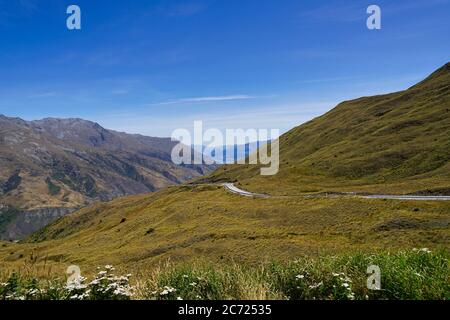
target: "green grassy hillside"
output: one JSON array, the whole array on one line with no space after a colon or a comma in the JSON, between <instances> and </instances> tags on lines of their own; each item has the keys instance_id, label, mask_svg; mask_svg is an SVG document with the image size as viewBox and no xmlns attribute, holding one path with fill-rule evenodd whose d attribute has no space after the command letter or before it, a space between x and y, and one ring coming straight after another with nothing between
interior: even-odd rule
<instances>
[{"instance_id":1,"label":"green grassy hillside","mask_svg":"<svg viewBox=\"0 0 450 320\"><path fill-rule=\"evenodd\" d=\"M110 266L101 267L94 275L88 275L81 285L67 286L65 280L53 273L50 278L43 278L36 275L35 270L27 270L19 274L0 271L0 300L24 299L31 300L116 300L139 299L164 300L230 300L273 300L303 300L362 300L387 299L428 300L433 299L448 300L450 296L450 284L448 270L449 253L445 251L431 252L425 248L420 250L404 250L394 253L378 252L370 254L361 253L316 257L306 257L283 263L262 263L256 267L233 263L227 264L206 263L180 264L167 263L142 273L129 274L118 276L122 270L117 270ZM382 274L381 281L381 290L368 290L367 285L367 269L368 265L378 265Z\"/></svg>"},{"instance_id":2,"label":"green grassy hillside","mask_svg":"<svg viewBox=\"0 0 450 320\"><path fill-rule=\"evenodd\" d=\"M450 62L423 81L407 90L395 93L371 97L366 97L342 103L324 115L291 130L280 137L280 171L276 176L259 176L259 167L234 165L222 167L209 177L208 181L236 181L250 190L275 194L292 194L322 191L338 191L408 193L450 194Z\"/></svg>"},{"instance_id":3,"label":"green grassy hillside","mask_svg":"<svg viewBox=\"0 0 450 320\"><path fill-rule=\"evenodd\" d=\"M445 193L449 186L450 115L449 111L450 65L446 65L425 81L403 92L345 102L325 115L294 129L281 137L281 167L278 175L271 177L260 177L258 167L244 166L226 166L208 177L208 181L239 181L246 189L263 191L274 195L268 198L249 198L229 193L221 186L212 184L175 186L154 193L120 198L107 203L97 203L56 221L21 243L3 243L0 249L0 269L6 270L34 268L47 271L49 266L62 272L69 264L77 264L84 270L93 271L99 265L112 264L128 271L149 269L162 262L169 260L174 263L206 261L226 265L236 261L243 264L256 265L270 261L286 261L305 256L324 256L357 251L373 252L427 247L433 250L440 248L449 249L450 202L410 201L367 199L352 197L303 197L298 194L315 193L324 190L347 191L373 191Z\"/></svg>"},{"instance_id":4,"label":"green grassy hillside","mask_svg":"<svg viewBox=\"0 0 450 320\"><path fill-rule=\"evenodd\" d=\"M313 256L340 253L355 250L370 251L380 249L392 249L422 247L437 248L449 246L450 202L412 202L371 200L355 198L324 198L276 197L265 199L253 199L229 193L220 187L208 186L192 187L174 187L152 194L121 198L108 203L99 203L63 218L35 234L25 242L17 244L9 243L0 248L0 270L30 265L37 266L52 265L56 268L64 268L71 264L81 265L84 270L94 270L98 265L112 264L128 270L145 269L168 259L173 262L206 260L226 264L235 261L257 265L264 261L283 261L307 255Z\"/></svg>"}]
</instances>

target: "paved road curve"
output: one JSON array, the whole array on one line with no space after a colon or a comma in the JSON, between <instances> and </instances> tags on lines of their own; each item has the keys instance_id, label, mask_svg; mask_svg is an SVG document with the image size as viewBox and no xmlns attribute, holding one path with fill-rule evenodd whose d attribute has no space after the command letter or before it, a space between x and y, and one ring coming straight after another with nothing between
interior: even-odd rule
<instances>
[{"instance_id":1,"label":"paved road curve","mask_svg":"<svg viewBox=\"0 0 450 320\"><path fill-rule=\"evenodd\" d=\"M396 195L364 195L366 196L358 195L351 195L356 197L368 199L383 199L396 200L419 201L450 201L450 196L428 196ZM254 193L237 188L233 183L224 183L223 185L225 189L233 193L248 197L261 197L266 198L270 195L260 194ZM332 195L335 196L347 196L345 195Z\"/></svg>"},{"instance_id":2,"label":"paved road curve","mask_svg":"<svg viewBox=\"0 0 450 320\"><path fill-rule=\"evenodd\" d=\"M403 200L407 200L426 201L450 201L450 196L417 196L407 195L403 196L397 195L370 195L366 196L360 196L360 197L368 199L386 199Z\"/></svg>"},{"instance_id":3,"label":"paved road curve","mask_svg":"<svg viewBox=\"0 0 450 320\"><path fill-rule=\"evenodd\" d=\"M231 192L234 193L244 196L251 197L268 197L268 195L254 193L243 190L238 188L232 183L224 183L223 185L225 188L226 189Z\"/></svg>"}]
</instances>

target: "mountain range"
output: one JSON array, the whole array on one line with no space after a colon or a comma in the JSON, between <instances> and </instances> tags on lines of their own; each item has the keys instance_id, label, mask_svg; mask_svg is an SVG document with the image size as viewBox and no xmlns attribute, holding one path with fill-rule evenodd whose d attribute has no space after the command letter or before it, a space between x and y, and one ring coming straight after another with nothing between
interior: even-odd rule
<instances>
[{"instance_id":1,"label":"mountain range","mask_svg":"<svg viewBox=\"0 0 450 320\"><path fill-rule=\"evenodd\" d=\"M0 115L0 209L0 238L15 239L34 231L60 216L99 200L106 201L116 197L153 191L198 177L211 171L211 167L202 165L180 166L173 164L171 160L171 151L175 143L169 138L157 138L128 134L106 129L96 123L80 119L62 119L50 118L34 121L27 121L17 118L12 118Z\"/></svg>"},{"instance_id":2,"label":"mountain range","mask_svg":"<svg viewBox=\"0 0 450 320\"><path fill-rule=\"evenodd\" d=\"M107 202L98 202L55 221L18 243L3 243L0 247L0 266L20 266L31 258L33 263L56 266L61 270L71 264L81 265L86 270L93 270L100 265L111 264L136 273L168 260L175 262L183 261L234 262L257 264L267 261L299 258L305 255L335 254L339 252L427 247L432 249L449 248L450 201L414 201L371 199L355 196L359 193L423 194L450 195L450 64L446 64L423 81L403 91L343 102L327 113L295 128L280 137L280 170L276 176L261 176L257 165L223 165L212 173L191 183L168 187L152 193L123 197ZM228 192L221 186L220 182L233 182L245 190L264 193L269 196L258 198L246 197ZM4 188L17 184L12 167L4 179ZM57 181L49 166L47 177Z\"/></svg>"}]
</instances>

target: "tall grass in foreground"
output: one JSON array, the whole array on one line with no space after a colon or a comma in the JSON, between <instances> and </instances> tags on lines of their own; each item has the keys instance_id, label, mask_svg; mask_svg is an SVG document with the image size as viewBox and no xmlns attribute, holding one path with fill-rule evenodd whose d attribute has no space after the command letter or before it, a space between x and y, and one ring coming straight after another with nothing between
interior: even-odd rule
<instances>
[{"instance_id":1,"label":"tall grass in foreground","mask_svg":"<svg viewBox=\"0 0 450 320\"><path fill-rule=\"evenodd\" d=\"M236 264L228 265L218 265L199 263L195 265L163 265L140 275L129 283L130 274L125 277L118 277L113 274L111 267L107 266L106 271L99 271L98 275L90 282L85 279L68 285L61 280L40 281L36 279L26 279L17 274L13 274L0 285L0 299L156 299L160 300L181 299L185 300L204 299L341 299L347 300L378 299L450 299L450 277L448 260L449 254L446 250L431 252L426 249L390 253L386 252L370 254L366 253L355 253L344 255L314 258L306 257L287 263L273 263L256 267L245 266ZM381 270L381 290L376 291L367 289L367 277L366 270L369 265L378 265Z\"/></svg>"}]
</instances>

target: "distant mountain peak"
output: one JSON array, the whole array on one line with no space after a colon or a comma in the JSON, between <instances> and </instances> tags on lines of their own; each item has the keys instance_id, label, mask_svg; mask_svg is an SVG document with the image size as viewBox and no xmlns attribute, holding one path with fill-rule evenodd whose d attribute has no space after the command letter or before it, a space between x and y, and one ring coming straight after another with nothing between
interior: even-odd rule
<instances>
[{"instance_id":1,"label":"distant mountain peak","mask_svg":"<svg viewBox=\"0 0 450 320\"><path fill-rule=\"evenodd\" d=\"M37 120L31 121L31 123L40 124L54 125L65 126L75 126L75 125L91 127L100 127L102 128L98 123L87 120L86 120L79 118L59 118L47 117L49 118L44 118L40 120Z\"/></svg>"}]
</instances>

